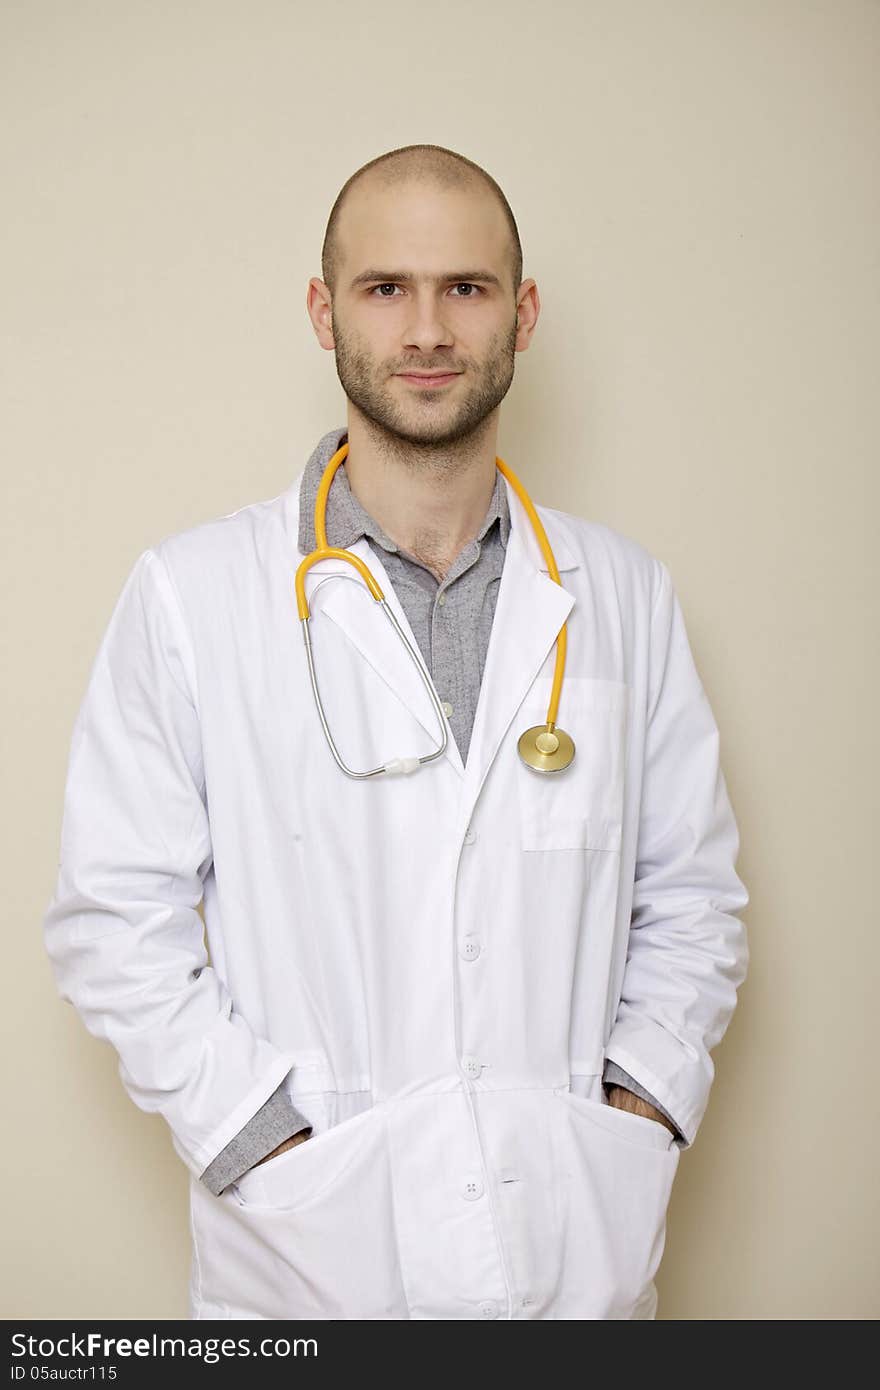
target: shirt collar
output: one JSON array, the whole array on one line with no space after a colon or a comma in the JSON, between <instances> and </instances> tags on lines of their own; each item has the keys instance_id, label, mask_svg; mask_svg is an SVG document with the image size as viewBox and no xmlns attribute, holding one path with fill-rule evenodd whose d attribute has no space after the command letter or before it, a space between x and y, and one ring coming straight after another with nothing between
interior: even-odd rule
<instances>
[{"instance_id":1,"label":"shirt collar","mask_svg":"<svg viewBox=\"0 0 880 1390\"><path fill-rule=\"evenodd\" d=\"M397 552L399 548L378 523L364 508L352 492L343 463L335 472L327 498L326 525L328 545L348 550L361 536L367 536L380 544L386 551ZM304 554L310 554L316 547L314 520L315 503L320 480L329 461L347 439L347 427L338 427L324 435L309 458L301 481L299 497L299 549ZM505 483L501 472L496 468L495 485L488 509L476 539L482 540L495 520L498 520L502 545L506 549L510 527L509 505Z\"/></svg>"}]
</instances>

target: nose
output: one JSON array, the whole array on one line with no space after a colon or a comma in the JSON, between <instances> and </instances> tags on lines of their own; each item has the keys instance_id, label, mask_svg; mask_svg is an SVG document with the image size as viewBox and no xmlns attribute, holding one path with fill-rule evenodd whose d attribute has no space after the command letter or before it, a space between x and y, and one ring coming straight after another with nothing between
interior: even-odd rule
<instances>
[{"instance_id":1,"label":"nose","mask_svg":"<svg viewBox=\"0 0 880 1390\"><path fill-rule=\"evenodd\" d=\"M405 339L402 345L404 350L414 348L426 356L431 354L437 346L449 346L454 340L454 335L448 323L445 322L437 296L430 290L425 294L411 297L411 305L404 333ZM432 370L439 368L442 364L433 365Z\"/></svg>"}]
</instances>

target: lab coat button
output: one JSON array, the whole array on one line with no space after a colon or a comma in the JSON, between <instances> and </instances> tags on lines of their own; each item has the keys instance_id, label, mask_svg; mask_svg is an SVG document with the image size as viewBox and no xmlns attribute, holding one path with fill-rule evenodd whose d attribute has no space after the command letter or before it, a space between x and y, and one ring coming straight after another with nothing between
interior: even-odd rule
<instances>
[{"instance_id":1,"label":"lab coat button","mask_svg":"<svg viewBox=\"0 0 880 1390\"><path fill-rule=\"evenodd\" d=\"M459 948L460 954L465 960L474 960L478 958L481 952L481 944L479 938L473 934L463 937Z\"/></svg>"},{"instance_id":2,"label":"lab coat button","mask_svg":"<svg viewBox=\"0 0 880 1390\"><path fill-rule=\"evenodd\" d=\"M477 834L469 825L466 830L464 836L464 844L473 844L477 838Z\"/></svg>"},{"instance_id":3,"label":"lab coat button","mask_svg":"<svg viewBox=\"0 0 880 1390\"><path fill-rule=\"evenodd\" d=\"M480 1318L489 1319L497 1318L499 1315L499 1308L497 1302L491 1299L485 1299L479 1305Z\"/></svg>"},{"instance_id":4,"label":"lab coat button","mask_svg":"<svg viewBox=\"0 0 880 1390\"><path fill-rule=\"evenodd\" d=\"M453 707L451 703L447 701L443 701L442 704L443 709L447 717L451 716L453 712Z\"/></svg>"},{"instance_id":5,"label":"lab coat button","mask_svg":"<svg viewBox=\"0 0 880 1390\"><path fill-rule=\"evenodd\" d=\"M478 1175L470 1175L465 1180L462 1191L462 1194L466 1200L477 1200L483 1195L484 1189L484 1185L481 1179Z\"/></svg>"},{"instance_id":6,"label":"lab coat button","mask_svg":"<svg viewBox=\"0 0 880 1390\"><path fill-rule=\"evenodd\" d=\"M482 1065L480 1061L472 1055L468 1054L461 1058L461 1066L466 1076L473 1077L479 1077L482 1069Z\"/></svg>"}]
</instances>

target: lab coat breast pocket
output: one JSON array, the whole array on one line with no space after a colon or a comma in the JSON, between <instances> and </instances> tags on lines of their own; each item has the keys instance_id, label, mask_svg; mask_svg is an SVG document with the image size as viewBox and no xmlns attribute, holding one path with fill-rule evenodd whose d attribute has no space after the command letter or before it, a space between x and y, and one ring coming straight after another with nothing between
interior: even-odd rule
<instances>
[{"instance_id":1,"label":"lab coat breast pocket","mask_svg":"<svg viewBox=\"0 0 880 1390\"><path fill-rule=\"evenodd\" d=\"M621 846L630 689L626 683L612 680L564 676L557 725L570 734L576 747L573 762L560 772L540 773L524 765L516 750L516 742L525 728L546 723L552 680L545 675L535 682L521 707L513 736L522 849L527 851L568 850L599 850L619 852Z\"/></svg>"}]
</instances>

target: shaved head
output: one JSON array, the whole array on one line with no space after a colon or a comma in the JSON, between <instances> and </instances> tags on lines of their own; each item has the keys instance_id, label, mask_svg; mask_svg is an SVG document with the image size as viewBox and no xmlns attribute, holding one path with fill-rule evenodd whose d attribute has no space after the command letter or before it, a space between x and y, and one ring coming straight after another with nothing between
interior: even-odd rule
<instances>
[{"instance_id":1,"label":"shaved head","mask_svg":"<svg viewBox=\"0 0 880 1390\"><path fill-rule=\"evenodd\" d=\"M506 273L511 292L515 296L522 280L522 251L515 219L505 196L498 185L485 170L465 157L443 147L425 144L402 147L377 157L361 167L343 185L331 210L322 247L322 278L334 296L342 270L348 262L346 235L349 220L344 215L346 208L356 211L357 193L391 195L405 186L458 192L489 200L500 211L506 224L507 240Z\"/></svg>"}]
</instances>

